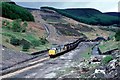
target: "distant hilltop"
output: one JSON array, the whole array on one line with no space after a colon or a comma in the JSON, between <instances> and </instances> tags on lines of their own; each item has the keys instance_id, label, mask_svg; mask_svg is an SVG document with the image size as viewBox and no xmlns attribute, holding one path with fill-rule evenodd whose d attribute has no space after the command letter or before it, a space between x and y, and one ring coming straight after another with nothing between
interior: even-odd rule
<instances>
[{"instance_id":1,"label":"distant hilltop","mask_svg":"<svg viewBox=\"0 0 120 80\"><path fill-rule=\"evenodd\" d=\"M58 9L51 7L41 7L42 11L43 10L47 9L55 11L59 13L64 16L71 18L80 22L81 22L92 25L101 25L106 26L113 25L117 24L115 25L120 26L120 19L119 21L120 15L119 17L120 13L114 12L111 13L111 12L102 13L102 12L96 9L90 8L76 8L62 9Z\"/></svg>"},{"instance_id":2,"label":"distant hilltop","mask_svg":"<svg viewBox=\"0 0 120 80\"><path fill-rule=\"evenodd\" d=\"M0 8L2 8L2 15L1 16L6 18L13 19L22 19L22 21L34 21L34 17L33 16L28 10L21 6L15 4L17 3L13 2L3 2L1 3L0 1Z\"/></svg>"},{"instance_id":3,"label":"distant hilltop","mask_svg":"<svg viewBox=\"0 0 120 80\"><path fill-rule=\"evenodd\" d=\"M105 14L113 16L117 16L120 17L120 12L106 12Z\"/></svg>"}]
</instances>

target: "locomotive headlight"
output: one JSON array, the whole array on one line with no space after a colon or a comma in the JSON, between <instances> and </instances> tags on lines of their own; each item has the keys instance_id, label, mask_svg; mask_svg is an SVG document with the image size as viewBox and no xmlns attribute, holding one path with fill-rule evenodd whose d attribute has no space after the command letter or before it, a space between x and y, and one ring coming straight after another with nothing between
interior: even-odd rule
<instances>
[{"instance_id":1,"label":"locomotive headlight","mask_svg":"<svg viewBox=\"0 0 120 80\"><path fill-rule=\"evenodd\" d=\"M56 55L55 50L49 50L49 55L55 55L55 53Z\"/></svg>"}]
</instances>

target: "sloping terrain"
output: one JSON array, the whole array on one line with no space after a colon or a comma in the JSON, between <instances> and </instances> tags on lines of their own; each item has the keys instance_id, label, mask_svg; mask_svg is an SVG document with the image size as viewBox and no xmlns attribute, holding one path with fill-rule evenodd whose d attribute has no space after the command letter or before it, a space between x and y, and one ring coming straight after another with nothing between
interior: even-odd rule
<instances>
[{"instance_id":1,"label":"sloping terrain","mask_svg":"<svg viewBox=\"0 0 120 80\"><path fill-rule=\"evenodd\" d=\"M2 54L2 55L1 59L2 57L2 63L0 63L1 66L2 64L2 67L0 67L2 70L10 67L18 63L29 59L33 57L33 56L28 55L21 52L18 52L4 47L2 47L2 53L1 52L0 54ZM1 44L0 46L2 46Z\"/></svg>"},{"instance_id":2,"label":"sloping terrain","mask_svg":"<svg viewBox=\"0 0 120 80\"><path fill-rule=\"evenodd\" d=\"M22 69L18 69L17 72L11 72L10 74L4 75L2 76L9 78L62 78L95 78L100 78L95 75L101 71L101 70L96 73L96 70L101 69L101 67L105 68L104 72L102 69L102 79L103 78L112 78L119 77L120 62L119 59L120 58L119 54L119 50L110 53L110 55L106 55L102 54L103 52L107 53L106 51L114 49L119 47L117 41L115 41L115 37L114 36L117 28L119 27L109 26L91 25L78 21L76 21L72 18L66 17L64 12L66 12L66 11L62 10L63 15L60 14L52 10L45 10L29 9L34 18L35 22L31 22L21 21L20 19L14 20L9 19L7 18L0 17L1 22L2 22L2 26L0 26L0 30L2 27L2 31L0 34L2 34L3 36L2 40L4 44L0 45L4 47L2 49L3 53L3 60L1 64L2 64L4 68L15 65L16 64L20 62L22 67L26 65L27 64L33 66L26 66L28 67ZM72 42L81 37L87 37L87 41L89 42L81 42L75 49L55 58L50 58L47 52L35 56L40 56L34 60L23 63L21 62L34 57L30 55L26 54L22 52L23 48L27 49L26 48L26 45L30 44L30 46L27 46L31 48L26 51L29 53L47 49L51 47L51 43L53 45L64 45L64 44ZM89 17L91 22L92 19L90 18L96 14L102 14L100 11L92 9L92 11L89 9L80 11L80 14L87 18L84 18L86 21ZM76 11L72 10L72 13L77 13L77 9ZM111 61L113 61L112 68L111 67ZM100 19L98 15L98 17L94 19ZM102 37L102 41L98 39ZM91 41L95 39L99 41ZM79 14L73 14L78 16ZM15 67L19 66L20 65L16 65ZM85 15L84 12L88 14ZM88 10L90 13L87 13ZM93 12L95 13L93 15L92 12ZM107 22L102 19L104 22ZM97 55L93 54L97 53ZM120 36L117 37L120 38ZM1 18L3 19L2 21ZM36 65L31 65L34 64Z\"/></svg>"},{"instance_id":3,"label":"sloping terrain","mask_svg":"<svg viewBox=\"0 0 120 80\"><path fill-rule=\"evenodd\" d=\"M99 25L104 25L104 26L108 25L119 24L120 22L118 19L119 18L115 16L111 16L103 13L95 9L87 8L82 8L68 9L58 9L51 7L41 7L41 9L46 10L44 9L49 10L53 10L67 17L71 18L80 22L87 23L85 24Z\"/></svg>"},{"instance_id":4,"label":"sloping terrain","mask_svg":"<svg viewBox=\"0 0 120 80\"><path fill-rule=\"evenodd\" d=\"M32 10L31 12L35 18L35 22L38 24L41 24L42 26L46 31L47 36L46 39L52 44L59 44L59 45L74 41L75 39L74 38L76 37L70 36L64 35L64 36L60 33L58 31L54 25L51 24L54 23L60 23L58 22L63 21L57 18L56 17L56 16L60 18L61 18L61 16L57 14L46 12L38 10ZM54 20L55 18L58 20ZM65 22L64 20L63 22ZM51 20L48 20L49 19Z\"/></svg>"},{"instance_id":5,"label":"sloping terrain","mask_svg":"<svg viewBox=\"0 0 120 80\"><path fill-rule=\"evenodd\" d=\"M2 16L7 18L14 19L22 19L24 21L34 21L34 19L31 13L26 9L22 7L17 5L10 2L9 3L5 2L0 2L0 7L2 10ZM8 13L9 13L9 14L8 15ZM1 16L1 15L0 14L0 16Z\"/></svg>"},{"instance_id":6,"label":"sloping terrain","mask_svg":"<svg viewBox=\"0 0 120 80\"><path fill-rule=\"evenodd\" d=\"M44 38L46 36L45 33L46 32L42 26L42 25L39 24L39 25L34 22L27 22L28 26L27 28L27 32L24 33L14 32L10 30L3 28L2 31L2 35L3 33L2 38L2 45L6 46L7 48L12 49L16 51L21 51L22 50L22 46L15 46L11 44L10 43L11 37L9 36L17 37L19 39L25 39L31 42L32 43L34 43L30 41L33 41L29 38L32 38L35 44L35 40L38 40L40 38ZM47 48L43 45L44 46L41 45L41 47L39 46L38 48L33 48L31 47L29 51L30 52L34 52L46 49ZM0 16L0 20L6 20L11 23L13 22L13 20L1 17ZM46 45L46 46L50 47L47 45ZM9 35L4 35L7 34ZM1 25L0 27L2 27ZM42 47L44 47L42 48L41 48Z\"/></svg>"},{"instance_id":7,"label":"sloping terrain","mask_svg":"<svg viewBox=\"0 0 120 80\"><path fill-rule=\"evenodd\" d=\"M105 13L104 14L115 16L120 17L120 12L107 12Z\"/></svg>"},{"instance_id":8,"label":"sloping terrain","mask_svg":"<svg viewBox=\"0 0 120 80\"><path fill-rule=\"evenodd\" d=\"M6 46L7 48L12 49L16 51L23 51L25 50L27 52L34 52L47 49L49 46L49 44L47 40L45 39L46 35L45 33L46 33L45 29L43 28L41 24L36 24L36 22L34 22L34 18L32 14L31 15L30 11L20 6L15 4L15 2L14 2L8 1L10 2L0 2L0 6L2 10L3 13L0 18L1 22L2 25L0 26L2 29L2 33L1 31L2 37L2 45ZM30 22L27 22L28 21ZM27 50L28 49L30 50Z\"/></svg>"},{"instance_id":9,"label":"sloping terrain","mask_svg":"<svg viewBox=\"0 0 120 80\"><path fill-rule=\"evenodd\" d=\"M59 13L53 12L52 13L46 10L44 12L44 10L40 12L44 13L41 15L44 20L48 23L52 25L57 29L59 35L60 34L66 36L74 36L83 37L87 37L89 39L94 39L99 36L106 38L110 36L112 31L106 31L105 29L101 29L101 27L106 27L104 26L96 26L90 25L76 21L73 19L60 15Z\"/></svg>"}]
</instances>

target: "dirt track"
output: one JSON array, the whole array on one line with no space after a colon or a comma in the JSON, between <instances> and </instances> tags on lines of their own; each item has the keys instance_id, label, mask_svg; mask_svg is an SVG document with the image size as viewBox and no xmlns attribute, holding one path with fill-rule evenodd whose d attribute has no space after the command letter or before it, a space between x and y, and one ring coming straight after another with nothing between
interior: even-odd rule
<instances>
[{"instance_id":1,"label":"dirt track","mask_svg":"<svg viewBox=\"0 0 120 80\"><path fill-rule=\"evenodd\" d=\"M74 41L75 39L74 40L75 37L70 36L72 37L68 36L63 36L58 34L56 28L53 26L49 24L43 19L42 20L41 14L45 14L41 11L32 11L32 13L35 18L35 22L38 24L42 25L42 26L45 30L47 27L47 31L46 31L48 35L47 40L52 44L63 44ZM48 33L48 31L49 31L49 32Z\"/></svg>"}]
</instances>

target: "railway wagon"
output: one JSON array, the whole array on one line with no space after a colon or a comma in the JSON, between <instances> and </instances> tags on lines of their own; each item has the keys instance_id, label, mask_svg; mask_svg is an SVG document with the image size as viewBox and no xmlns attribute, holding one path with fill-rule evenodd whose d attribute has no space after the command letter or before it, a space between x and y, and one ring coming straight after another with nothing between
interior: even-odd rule
<instances>
[{"instance_id":1,"label":"railway wagon","mask_svg":"<svg viewBox=\"0 0 120 80\"><path fill-rule=\"evenodd\" d=\"M80 42L85 41L85 39L83 38L81 38L77 40L72 43L67 44L63 45L60 45L56 47L50 49L48 53L51 58L57 55L59 55L63 53L67 52L76 48Z\"/></svg>"}]
</instances>

